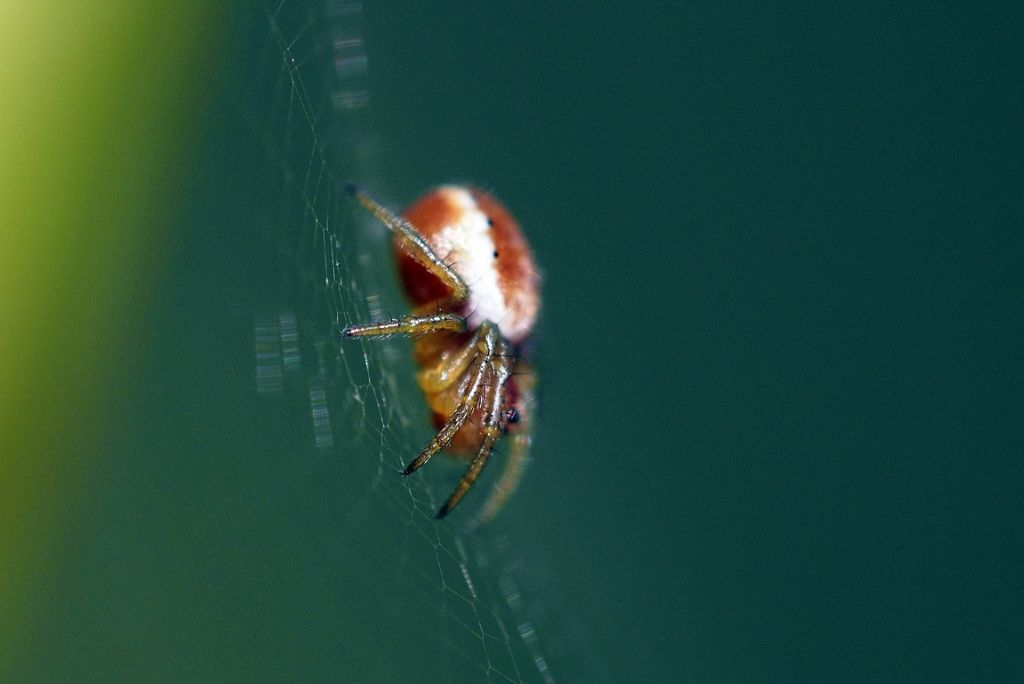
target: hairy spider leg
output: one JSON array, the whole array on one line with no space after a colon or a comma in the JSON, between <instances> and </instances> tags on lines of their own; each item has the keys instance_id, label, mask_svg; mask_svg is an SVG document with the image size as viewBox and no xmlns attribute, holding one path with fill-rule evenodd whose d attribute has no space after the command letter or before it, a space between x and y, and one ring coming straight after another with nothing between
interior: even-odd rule
<instances>
[{"instance_id":1,"label":"hairy spider leg","mask_svg":"<svg viewBox=\"0 0 1024 684\"><path fill-rule=\"evenodd\" d=\"M468 390L445 424L441 428L425 449L404 469L403 474L408 475L423 466L437 453L449 445L475 408L486 379L493 371L493 360L501 340L496 328L490 323L485 321L481 326L481 336L476 346L481 358L474 370Z\"/></svg>"},{"instance_id":2,"label":"hairy spider leg","mask_svg":"<svg viewBox=\"0 0 1024 684\"><path fill-rule=\"evenodd\" d=\"M347 326L341 331L341 335L347 337L365 337L386 336L396 334L405 334L414 335L441 331L458 332L465 332L467 325L466 319L458 314L445 313L424 316L408 315L395 318L389 321L363 324L356 324Z\"/></svg>"},{"instance_id":3,"label":"hairy spider leg","mask_svg":"<svg viewBox=\"0 0 1024 684\"><path fill-rule=\"evenodd\" d=\"M469 288L459 275L437 255L414 226L379 203L355 184L349 183L344 188L350 193L372 214L394 233L401 249L446 285L452 291L451 300L462 303L469 297Z\"/></svg>"},{"instance_id":4,"label":"hairy spider leg","mask_svg":"<svg viewBox=\"0 0 1024 684\"><path fill-rule=\"evenodd\" d=\"M436 515L438 519L442 518L455 508L475 482L486 464L495 443L502 435L501 422L505 401L507 397L506 384L511 374L511 367L514 361L513 357L508 354L507 346L502 338L498 339L498 352L489 359L493 380L486 390L487 411L481 430L483 439L477 452L454 491Z\"/></svg>"},{"instance_id":5,"label":"hairy spider leg","mask_svg":"<svg viewBox=\"0 0 1024 684\"><path fill-rule=\"evenodd\" d=\"M516 387L522 404L532 407L520 414L520 420L514 433L505 436L505 440L511 444L501 477L493 486L488 496L487 501L474 526L487 523L498 513L516 489L529 461L529 450L532 443L532 420L536 375L532 368L516 372Z\"/></svg>"}]
</instances>

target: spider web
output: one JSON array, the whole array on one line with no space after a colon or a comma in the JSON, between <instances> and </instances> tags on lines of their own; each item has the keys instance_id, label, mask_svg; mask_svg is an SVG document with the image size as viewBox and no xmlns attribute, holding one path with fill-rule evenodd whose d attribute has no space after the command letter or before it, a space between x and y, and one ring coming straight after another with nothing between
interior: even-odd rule
<instances>
[{"instance_id":1,"label":"spider web","mask_svg":"<svg viewBox=\"0 0 1024 684\"><path fill-rule=\"evenodd\" d=\"M382 319L404 310L405 304L395 282L387 231L358 210L341 188L345 180L356 179L394 207L382 161L382 145L375 133L362 4L341 0L321 4L288 0L266 7L262 52L256 70L266 82L255 82L251 128L264 146L263 194L279 277L255 316L255 385L267 411L289 416L281 425L295 449L324 477L323 490L309 495L320 503L321 522L336 528L331 555L342 559L339 580L347 591L364 594L369 614L358 616L365 648L355 662L339 664L341 671L360 671L373 680L451 680L475 672L489 680L519 682L601 678L591 654L584 655L583 630L562 611L541 563L524 552L526 533L514 534L506 518L472 534L463 529L491 484L484 480L456 513L440 524L433 517L466 464L442 457L414 476L403 478L399 471L431 436L407 339L338 342L337 331L348 323ZM352 618L359 606L339 605L339 621ZM423 187L447 179L422 179Z\"/></svg>"}]
</instances>

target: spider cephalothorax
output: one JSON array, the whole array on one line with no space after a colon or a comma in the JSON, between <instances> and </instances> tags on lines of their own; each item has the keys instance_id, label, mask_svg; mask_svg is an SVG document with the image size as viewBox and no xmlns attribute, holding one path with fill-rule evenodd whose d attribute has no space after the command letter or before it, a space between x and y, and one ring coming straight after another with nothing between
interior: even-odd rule
<instances>
[{"instance_id":1,"label":"spider cephalothorax","mask_svg":"<svg viewBox=\"0 0 1024 684\"><path fill-rule=\"evenodd\" d=\"M516 222L502 205L484 192L460 186L444 186L428 192L399 217L353 185L346 188L394 233L395 254L405 290L414 307L412 314L383 322L348 326L341 332L347 338L407 334L414 336L414 354L421 368L417 380L431 409L437 433L428 445L402 472L410 475L442 449L471 461L458 486L436 515L442 518L460 502L484 467L498 438L507 432L512 443L506 466L480 516L485 522L498 511L519 481L530 440L530 411L535 380L532 370L519 356L532 331L539 307L539 279L530 250Z\"/></svg>"}]
</instances>

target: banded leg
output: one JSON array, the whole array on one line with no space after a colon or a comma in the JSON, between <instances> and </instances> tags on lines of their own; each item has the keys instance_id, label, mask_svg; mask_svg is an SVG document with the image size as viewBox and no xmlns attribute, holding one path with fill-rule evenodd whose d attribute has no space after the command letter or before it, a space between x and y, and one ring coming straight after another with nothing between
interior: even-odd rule
<instances>
[{"instance_id":1,"label":"banded leg","mask_svg":"<svg viewBox=\"0 0 1024 684\"><path fill-rule=\"evenodd\" d=\"M482 357L474 370L468 389L455 410L428 445L403 471L403 475L408 475L423 466L438 452L447 447L473 411L484 387L485 381L491 374L491 364L496 352L500 339L496 329L490 324L486 322L480 326L482 332L476 348Z\"/></svg>"},{"instance_id":2,"label":"banded leg","mask_svg":"<svg viewBox=\"0 0 1024 684\"><path fill-rule=\"evenodd\" d=\"M451 289L453 301L462 302L468 298L469 290L463 279L450 268L433 250L412 224L380 204L355 184L349 183L345 186L346 191L353 195L366 209L391 230L396 237L400 248Z\"/></svg>"},{"instance_id":3,"label":"banded leg","mask_svg":"<svg viewBox=\"0 0 1024 684\"><path fill-rule=\"evenodd\" d=\"M501 435L501 419L506 397L505 385L511 374L512 359L507 354L506 347L502 339L498 355L493 356L490 361L493 378L492 383L487 390L487 411L481 430L483 439L477 452L454 491L436 515L438 519L442 518L455 508L477 480L491 453L495 443Z\"/></svg>"},{"instance_id":4,"label":"banded leg","mask_svg":"<svg viewBox=\"0 0 1024 684\"><path fill-rule=\"evenodd\" d=\"M475 525L488 523L501 509L507 500L515 490L529 462L529 450L532 443L532 419L536 378L533 370L527 370L521 374L517 374L517 389L520 394L522 405L529 407L522 414L514 433L507 435L505 439L511 443L504 470L500 478L494 485L488 496L487 502L476 520Z\"/></svg>"},{"instance_id":5,"label":"banded leg","mask_svg":"<svg viewBox=\"0 0 1024 684\"><path fill-rule=\"evenodd\" d=\"M467 324L465 318L457 314L447 313L440 313L424 316L408 315L381 322L351 325L345 327L340 334L345 337L371 337L388 336L396 334L404 334L413 335L443 331L456 332L465 332Z\"/></svg>"}]
</instances>

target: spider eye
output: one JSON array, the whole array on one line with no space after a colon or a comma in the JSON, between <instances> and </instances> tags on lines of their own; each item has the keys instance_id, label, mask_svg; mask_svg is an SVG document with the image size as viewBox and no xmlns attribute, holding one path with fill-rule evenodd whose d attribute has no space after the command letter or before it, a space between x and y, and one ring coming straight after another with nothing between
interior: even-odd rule
<instances>
[{"instance_id":1,"label":"spider eye","mask_svg":"<svg viewBox=\"0 0 1024 684\"><path fill-rule=\"evenodd\" d=\"M521 417L519 412L516 408L512 408L506 412L506 420L508 424L515 424L519 422Z\"/></svg>"}]
</instances>

